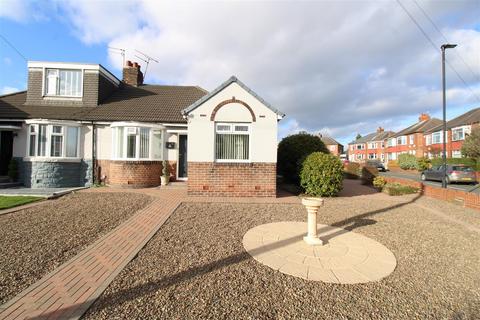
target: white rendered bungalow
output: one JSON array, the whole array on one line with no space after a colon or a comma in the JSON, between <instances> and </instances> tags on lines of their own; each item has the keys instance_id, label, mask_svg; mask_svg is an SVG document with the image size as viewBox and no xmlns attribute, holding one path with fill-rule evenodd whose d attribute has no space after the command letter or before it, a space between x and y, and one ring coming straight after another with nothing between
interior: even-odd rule
<instances>
[{"instance_id":1,"label":"white rendered bungalow","mask_svg":"<svg viewBox=\"0 0 480 320\"><path fill-rule=\"evenodd\" d=\"M123 71L123 80L120 80L99 64L62 63L52 62L28 62L28 87L26 91L0 96L0 176L7 174L9 164L12 159L18 163L18 180L28 187L34 188L87 186L99 182L121 187L150 187L159 185L163 160L167 161L172 180L187 180L189 193L196 195L235 196L276 196L276 168L277 122L284 116L234 77L210 93L196 86L144 85L139 64L128 62Z\"/></svg>"}]
</instances>

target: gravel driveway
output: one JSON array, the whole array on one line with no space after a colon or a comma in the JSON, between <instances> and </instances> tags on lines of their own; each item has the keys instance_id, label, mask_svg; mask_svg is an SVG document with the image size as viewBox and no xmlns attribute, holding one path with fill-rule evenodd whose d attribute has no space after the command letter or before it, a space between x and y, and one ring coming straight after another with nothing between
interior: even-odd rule
<instances>
[{"instance_id":1,"label":"gravel driveway","mask_svg":"<svg viewBox=\"0 0 480 320\"><path fill-rule=\"evenodd\" d=\"M398 266L390 276L379 282L355 285L338 285L307 281L282 274L256 262L244 251L241 241L246 231L255 226L269 222L287 220L305 221L306 210L300 205L233 204L185 203L179 208L139 254L118 276L85 315L85 319L138 319L142 318L181 319L272 319L296 318L301 319L472 319L480 315L480 234L425 210L415 204L407 203L411 197L391 198L379 194L370 196L327 199L318 222L350 229L379 241L393 251L397 258ZM480 217L479 213L445 203L441 207L444 214L467 215Z\"/></svg>"},{"instance_id":2,"label":"gravel driveway","mask_svg":"<svg viewBox=\"0 0 480 320\"><path fill-rule=\"evenodd\" d=\"M0 304L7 301L49 272L75 255L102 235L113 229L141 208L147 205L151 200L149 196L129 193L74 193L44 204L12 213L0 216Z\"/></svg>"}]
</instances>

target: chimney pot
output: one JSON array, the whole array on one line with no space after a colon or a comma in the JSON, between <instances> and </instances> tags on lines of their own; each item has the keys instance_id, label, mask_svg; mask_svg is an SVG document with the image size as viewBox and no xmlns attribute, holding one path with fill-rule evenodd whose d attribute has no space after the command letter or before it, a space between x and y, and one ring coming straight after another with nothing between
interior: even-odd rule
<instances>
[{"instance_id":1,"label":"chimney pot","mask_svg":"<svg viewBox=\"0 0 480 320\"><path fill-rule=\"evenodd\" d=\"M426 113L421 113L420 117L419 115L419 119L420 123L422 121L430 120L430 116Z\"/></svg>"},{"instance_id":2,"label":"chimney pot","mask_svg":"<svg viewBox=\"0 0 480 320\"><path fill-rule=\"evenodd\" d=\"M129 60L126 61L126 66L130 66L131 67L132 66L132 62Z\"/></svg>"},{"instance_id":3,"label":"chimney pot","mask_svg":"<svg viewBox=\"0 0 480 320\"><path fill-rule=\"evenodd\" d=\"M378 127L377 129L377 133L384 132L384 128L382 127Z\"/></svg>"},{"instance_id":4,"label":"chimney pot","mask_svg":"<svg viewBox=\"0 0 480 320\"><path fill-rule=\"evenodd\" d=\"M139 68L139 64L137 62L133 62L133 67L138 68Z\"/></svg>"}]
</instances>

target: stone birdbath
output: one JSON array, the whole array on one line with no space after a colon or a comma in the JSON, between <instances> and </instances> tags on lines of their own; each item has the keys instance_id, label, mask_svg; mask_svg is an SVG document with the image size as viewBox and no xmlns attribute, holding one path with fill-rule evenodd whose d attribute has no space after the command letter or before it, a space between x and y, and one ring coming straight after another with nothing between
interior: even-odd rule
<instances>
[{"instance_id":1,"label":"stone birdbath","mask_svg":"<svg viewBox=\"0 0 480 320\"><path fill-rule=\"evenodd\" d=\"M309 245L323 245L323 241L318 237L317 232L317 214L320 207L324 204L324 200L320 198L312 197L302 198L302 204L306 207L307 211L307 235L302 239Z\"/></svg>"}]
</instances>

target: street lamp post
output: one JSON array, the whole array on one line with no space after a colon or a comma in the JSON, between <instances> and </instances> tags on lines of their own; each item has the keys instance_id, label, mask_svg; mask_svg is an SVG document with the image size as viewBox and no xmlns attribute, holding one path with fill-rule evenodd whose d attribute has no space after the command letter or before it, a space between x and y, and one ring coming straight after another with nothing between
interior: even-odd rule
<instances>
[{"instance_id":1,"label":"street lamp post","mask_svg":"<svg viewBox=\"0 0 480 320\"><path fill-rule=\"evenodd\" d=\"M454 44L444 44L441 46L442 56L442 75L443 97L443 156L442 154L443 162L443 169L442 184L442 188L447 188L447 168L446 141L447 137L446 132L447 128L446 121L446 88L445 65L445 50L448 49L454 48L458 45Z\"/></svg>"}]
</instances>

